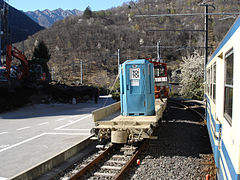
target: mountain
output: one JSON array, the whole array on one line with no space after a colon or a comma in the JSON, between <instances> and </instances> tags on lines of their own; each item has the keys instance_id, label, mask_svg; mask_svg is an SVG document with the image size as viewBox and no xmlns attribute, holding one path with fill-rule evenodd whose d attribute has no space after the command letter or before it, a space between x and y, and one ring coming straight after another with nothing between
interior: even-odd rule
<instances>
[{"instance_id":1,"label":"mountain","mask_svg":"<svg viewBox=\"0 0 240 180\"><path fill-rule=\"evenodd\" d=\"M182 61L182 57L191 54L197 49L200 53L204 53L204 32L201 31L204 29L204 15L193 16L155 17L137 17L134 15L145 14L172 14L195 13L203 13L205 8L199 5L199 0L177 0L179 1L164 0L152 1L148 3L144 0L138 0L133 3L125 4L121 6L104 11L91 12L85 10L82 16L71 16L55 23L51 27L37 33L30 37L24 42L25 48L25 54L30 58L32 55L33 48L41 39L45 42L49 49L51 58L48 64L54 75L54 80L68 83L80 81L81 61L83 64L83 82L86 84L92 84L110 89L118 73L117 58L117 52L120 48L120 64L128 59L147 58L156 58L156 45L159 40L161 41L161 56L168 65L176 66ZM225 19L221 16L209 16L209 53L213 52L216 47L233 23L234 19L229 17ZM209 7L209 12L240 12L240 0L234 0L226 2L225 0L215 0L215 9Z\"/></svg>"},{"instance_id":2,"label":"mountain","mask_svg":"<svg viewBox=\"0 0 240 180\"><path fill-rule=\"evenodd\" d=\"M8 21L9 28L10 34L10 41L13 43L22 41L26 39L27 39L27 37L32 35L39 31L45 29L42 27L22 12L18 10L11 6L9 6ZM3 1L1 0L0 3L0 8L4 7L3 6Z\"/></svg>"},{"instance_id":3,"label":"mountain","mask_svg":"<svg viewBox=\"0 0 240 180\"><path fill-rule=\"evenodd\" d=\"M77 16L82 15L82 11L76 10L78 9L70 10L64 10L60 8L52 11L51 11L47 9L43 11L38 10L34 11L29 11L24 13L40 25L47 28L51 26L51 25L57 21L62 20L66 17L71 16Z\"/></svg>"}]
</instances>

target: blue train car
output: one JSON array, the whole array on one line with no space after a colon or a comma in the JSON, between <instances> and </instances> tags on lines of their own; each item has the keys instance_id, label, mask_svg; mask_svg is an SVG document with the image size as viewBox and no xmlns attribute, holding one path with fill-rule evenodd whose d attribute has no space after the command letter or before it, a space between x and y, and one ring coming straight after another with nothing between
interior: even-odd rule
<instances>
[{"instance_id":1,"label":"blue train car","mask_svg":"<svg viewBox=\"0 0 240 180\"><path fill-rule=\"evenodd\" d=\"M206 77L205 96L207 101L206 114L207 126L208 130L215 162L217 169L217 177L221 180L227 179L238 180L240 179L240 114L238 113L240 105L240 18L239 16L233 25L209 60L206 67Z\"/></svg>"}]
</instances>

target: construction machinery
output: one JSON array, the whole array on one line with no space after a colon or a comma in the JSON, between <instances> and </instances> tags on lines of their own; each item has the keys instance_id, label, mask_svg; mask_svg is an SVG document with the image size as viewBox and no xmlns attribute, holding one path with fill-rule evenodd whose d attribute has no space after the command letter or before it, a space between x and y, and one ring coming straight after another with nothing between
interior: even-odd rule
<instances>
[{"instance_id":1,"label":"construction machinery","mask_svg":"<svg viewBox=\"0 0 240 180\"><path fill-rule=\"evenodd\" d=\"M28 85L34 82L39 82L46 81L50 80L46 77L46 72L43 72L43 69L41 63L41 59L39 62L35 60L28 61L24 53L12 45L9 39L8 24L8 12L9 6L7 0L4 0L0 6L0 47L0 87L8 87L9 89L13 89L17 86L22 86L24 82L28 84ZM17 62L13 61L15 59L19 60Z\"/></svg>"}]
</instances>

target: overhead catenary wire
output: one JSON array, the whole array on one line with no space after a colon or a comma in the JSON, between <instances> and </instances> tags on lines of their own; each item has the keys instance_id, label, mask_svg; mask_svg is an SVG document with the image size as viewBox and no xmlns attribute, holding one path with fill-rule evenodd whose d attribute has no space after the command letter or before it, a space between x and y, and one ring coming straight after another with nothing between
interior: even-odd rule
<instances>
[{"instance_id":1,"label":"overhead catenary wire","mask_svg":"<svg viewBox=\"0 0 240 180\"><path fill-rule=\"evenodd\" d=\"M143 14L136 4L136 3L131 0L130 3L132 3L137 9L140 14L143 15Z\"/></svg>"},{"instance_id":2,"label":"overhead catenary wire","mask_svg":"<svg viewBox=\"0 0 240 180\"><path fill-rule=\"evenodd\" d=\"M198 46L190 46L192 47L186 46L160 46L160 48L172 49L179 48L191 49L200 48L204 48L206 47ZM141 46L139 47L146 48L155 48L158 46L153 46L155 45L151 46ZM211 48L213 47L208 47Z\"/></svg>"},{"instance_id":3,"label":"overhead catenary wire","mask_svg":"<svg viewBox=\"0 0 240 180\"><path fill-rule=\"evenodd\" d=\"M104 103L103 107L105 107L109 98L109 96L112 92L116 83L119 78L119 74L120 76L119 72L111 88L107 98Z\"/></svg>"},{"instance_id":4,"label":"overhead catenary wire","mask_svg":"<svg viewBox=\"0 0 240 180\"><path fill-rule=\"evenodd\" d=\"M232 18L235 19L238 17L235 15L231 15L233 16L229 16L219 19L219 21L228 19Z\"/></svg>"},{"instance_id":5,"label":"overhead catenary wire","mask_svg":"<svg viewBox=\"0 0 240 180\"><path fill-rule=\"evenodd\" d=\"M235 13L225 12L227 13L221 12L223 13L191 13L175 14L157 14L147 15L143 14L139 15L134 15L134 17L165 17L169 16L167 17L182 16L192 16L207 15L240 15L240 12L233 12Z\"/></svg>"},{"instance_id":6,"label":"overhead catenary wire","mask_svg":"<svg viewBox=\"0 0 240 180\"><path fill-rule=\"evenodd\" d=\"M184 32L187 31L185 32L192 31L201 32L205 32L205 30L201 30L187 29L149 29L145 31L154 32L161 31L159 32L170 31L180 31Z\"/></svg>"}]
</instances>

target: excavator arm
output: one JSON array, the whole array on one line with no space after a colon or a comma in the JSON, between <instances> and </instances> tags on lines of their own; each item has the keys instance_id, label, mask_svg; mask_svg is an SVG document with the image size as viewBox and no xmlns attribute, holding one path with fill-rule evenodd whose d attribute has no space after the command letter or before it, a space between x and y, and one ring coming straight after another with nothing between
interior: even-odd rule
<instances>
[{"instance_id":1,"label":"excavator arm","mask_svg":"<svg viewBox=\"0 0 240 180\"><path fill-rule=\"evenodd\" d=\"M13 47L10 43L7 47L6 58L6 69L7 73L6 75L9 80L10 76L10 73L11 65L13 58L14 57L19 60L20 60L22 66L21 66L19 74L18 79L21 79L27 76L29 71L28 63L27 59L23 53L15 47Z\"/></svg>"}]
</instances>

